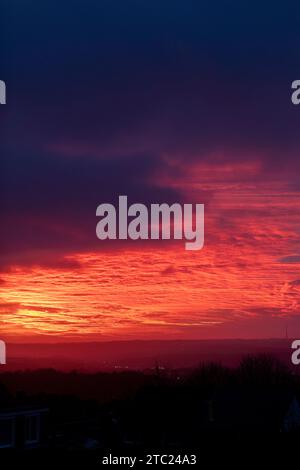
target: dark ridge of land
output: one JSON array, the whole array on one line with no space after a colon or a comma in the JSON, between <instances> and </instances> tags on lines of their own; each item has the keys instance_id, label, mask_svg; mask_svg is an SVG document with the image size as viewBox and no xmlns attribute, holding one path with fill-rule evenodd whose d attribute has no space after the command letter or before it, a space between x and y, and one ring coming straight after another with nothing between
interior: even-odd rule
<instances>
[{"instance_id":1,"label":"dark ridge of land","mask_svg":"<svg viewBox=\"0 0 300 470\"><path fill-rule=\"evenodd\" d=\"M7 343L7 366L2 366L2 370L52 368L65 371L75 369L83 371L141 369L151 369L159 366L163 368L192 368L197 366L201 363L218 362L225 366L234 367L238 365L242 357L251 354L270 354L286 364L291 364L291 347L292 339L241 340L235 339L233 340L181 340L125 341L78 343L35 344L25 344Z\"/></svg>"}]
</instances>

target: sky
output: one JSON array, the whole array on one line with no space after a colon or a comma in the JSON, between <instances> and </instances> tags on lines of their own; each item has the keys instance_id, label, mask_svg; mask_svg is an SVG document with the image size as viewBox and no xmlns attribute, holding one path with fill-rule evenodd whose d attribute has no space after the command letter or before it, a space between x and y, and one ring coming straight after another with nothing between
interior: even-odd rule
<instances>
[{"instance_id":1,"label":"sky","mask_svg":"<svg viewBox=\"0 0 300 470\"><path fill-rule=\"evenodd\" d=\"M291 104L291 82L300 78L300 17L297 2L291 0L262 5L261 1L95 0L52 1L2 0L1 5L0 78L7 83L7 105L1 106L0 177L0 336L11 341L72 341L142 339L262 338L300 335L300 179L300 108ZM120 241L102 242L96 238L96 207L103 202L116 202L120 194L127 194L130 203L205 203L205 247L199 251L185 251L183 242L157 241L130 242Z\"/></svg>"}]
</instances>

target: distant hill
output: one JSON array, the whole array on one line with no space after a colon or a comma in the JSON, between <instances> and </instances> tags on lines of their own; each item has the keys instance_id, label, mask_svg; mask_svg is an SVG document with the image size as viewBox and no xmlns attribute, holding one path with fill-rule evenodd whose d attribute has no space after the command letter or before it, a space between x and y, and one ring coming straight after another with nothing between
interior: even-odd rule
<instances>
[{"instance_id":1,"label":"distant hill","mask_svg":"<svg viewBox=\"0 0 300 470\"><path fill-rule=\"evenodd\" d=\"M263 353L270 354L290 365L291 347L292 340L282 339L259 340L203 340L147 341L127 341L80 343L36 344L7 344L7 366L3 366L0 370L33 369L50 367L60 370L67 370L76 369L90 371L102 370L137 369L153 368L157 365L168 368L188 368L196 366L203 362L219 362L228 366L236 366L242 357L249 354L258 354Z\"/></svg>"}]
</instances>

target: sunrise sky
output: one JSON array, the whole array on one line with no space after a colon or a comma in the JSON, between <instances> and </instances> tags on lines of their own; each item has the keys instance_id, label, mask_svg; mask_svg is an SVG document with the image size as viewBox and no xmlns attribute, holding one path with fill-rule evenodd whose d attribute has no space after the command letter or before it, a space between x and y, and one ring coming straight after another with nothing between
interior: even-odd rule
<instances>
[{"instance_id":1,"label":"sunrise sky","mask_svg":"<svg viewBox=\"0 0 300 470\"><path fill-rule=\"evenodd\" d=\"M300 157L300 108L291 103L291 82L300 78L299 44L300 26L295 10L297 3L289 0L284 10L274 3L271 12L259 2L203 1L108 1L40 2L2 1L2 25L1 78L7 83L7 105L1 107L1 157L0 206L1 210L0 337L12 341L72 341L136 339L256 338L285 336L287 327L290 338L300 333ZM200 251L185 251L183 242L101 242L96 237L96 207L103 202L116 202L120 194L128 195L129 203L205 203L205 248Z\"/></svg>"}]
</instances>

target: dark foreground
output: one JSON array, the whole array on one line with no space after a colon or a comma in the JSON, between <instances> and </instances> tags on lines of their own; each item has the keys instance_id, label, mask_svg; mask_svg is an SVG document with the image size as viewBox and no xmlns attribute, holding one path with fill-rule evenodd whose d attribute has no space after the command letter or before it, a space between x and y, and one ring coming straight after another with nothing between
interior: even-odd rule
<instances>
[{"instance_id":1,"label":"dark foreground","mask_svg":"<svg viewBox=\"0 0 300 470\"><path fill-rule=\"evenodd\" d=\"M178 466L199 464L206 457L212 462L221 458L234 460L238 449L244 449L250 461L260 449L269 459L288 446L297 449L300 436L300 376L276 359L266 356L252 356L242 360L238 368L232 369L216 364L206 364L190 372L157 370L153 372L132 372L85 374L76 372L66 373L49 370L1 373L0 378L0 396L1 400L0 421L0 454L2 459L14 459L20 457L33 460L46 459L56 465L65 459L88 462L101 466L108 464L121 465L125 468L137 468L145 464L157 466L163 456L163 463ZM136 458L132 467L125 461L118 461L117 456Z\"/></svg>"}]
</instances>

